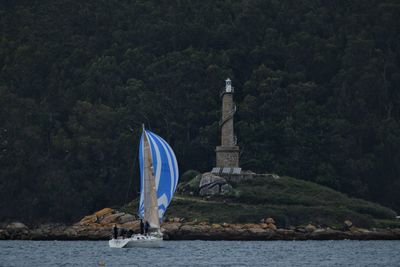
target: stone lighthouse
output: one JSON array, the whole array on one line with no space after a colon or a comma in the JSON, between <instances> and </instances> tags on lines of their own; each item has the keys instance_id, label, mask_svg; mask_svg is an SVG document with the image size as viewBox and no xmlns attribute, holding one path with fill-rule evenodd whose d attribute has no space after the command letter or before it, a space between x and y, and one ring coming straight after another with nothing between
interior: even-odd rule
<instances>
[{"instance_id":1,"label":"stone lighthouse","mask_svg":"<svg viewBox=\"0 0 400 267\"><path fill-rule=\"evenodd\" d=\"M221 118L219 124L221 131L221 145L216 147L216 166L224 168L229 167L239 167L239 148L237 144L236 136L234 134L234 122L233 118L236 111L236 107L233 101L233 97L234 89L232 86L231 80L229 78L225 81L226 83L225 88L221 91L222 107Z\"/></svg>"}]
</instances>

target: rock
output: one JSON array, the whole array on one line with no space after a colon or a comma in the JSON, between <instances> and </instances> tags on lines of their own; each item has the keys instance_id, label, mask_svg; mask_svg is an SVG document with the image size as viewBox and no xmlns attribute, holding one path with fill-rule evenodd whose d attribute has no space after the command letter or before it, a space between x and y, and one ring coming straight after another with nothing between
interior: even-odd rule
<instances>
[{"instance_id":1,"label":"rock","mask_svg":"<svg viewBox=\"0 0 400 267\"><path fill-rule=\"evenodd\" d=\"M244 229L244 225L236 224L231 224L230 227L231 228L235 230L243 230Z\"/></svg>"},{"instance_id":2,"label":"rock","mask_svg":"<svg viewBox=\"0 0 400 267\"><path fill-rule=\"evenodd\" d=\"M299 227L298 226L295 230L296 232L305 233L306 233L306 232L305 228Z\"/></svg>"},{"instance_id":3,"label":"rock","mask_svg":"<svg viewBox=\"0 0 400 267\"><path fill-rule=\"evenodd\" d=\"M87 224L96 223L98 220L97 216L94 214L92 215L90 215L86 216L80 220L81 221L77 223L79 224Z\"/></svg>"},{"instance_id":4,"label":"rock","mask_svg":"<svg viewBox=\"0 0 400 267\"><path fill-rule=\"evenodd\" d=\"M305 228L306 232L310 233L314 232L317 228L313 225L312 224L308 224Z\"/></svg>"},{"instance_id":5,"label":"rock","mask_svg":"<svg viewBox=\"0 0 400 267\"><path fill-rule=\"evenodd\" d=\"M349 220L345 220L344 223L344 228L345 230L349 230L353 225L353 223Z\"/></svg>"},{"instance_id":6,"label":"rock","mask_svg":"<svg viewBox=\"0 0 400 267\"><path fill-rule=\"evenodd\" d=\"M30 232L27 226L24 224L20 222L14 222L7 225L4 233L3 234L5 238L7 236L8 239L29 239L29 234Z\"/></svg>"},{"instance_id":7,"label":"rock","mask_svg":"<svg viewBox=\"0 0 400 267\"><path fill-rule=\"evenodd\" d=\"M272 178L275 179L280 179L280 176L276 174L272 174Z\"/></svg>"},{"instance_id":8,"label":"rock","mask_svg":"<svg viewBox=\"0 0 400 267\"><path fill-rule=\"evenodd\" d=\"M218 183L222 184L226 184L226 180L223 178L219 176L211 174L212 173L206 173L202 175L199 186L201 188L208 185Z\"/></svg>"},{"instance_id":9,"label":"rock","mask_svg":"<svg viewBox=\"0 0 400 267\"><path fill-rule=\"evenodd\" d=\"M68 228L64 231L65 235L72 239L75 237L79 236L78 235L77 230L71 227L69 228Z\"/></svg>"},{"instance_id":10,"label":"rock","mask_svg":"<svg viewBox=\"0 0 400 267\"><path fill-rule=\"evenodd\" d=\"M170 238L174 240L189 240L202 239L213 240L216 233L216 230L212 230L210 226L208 225L185 225L185 224L180 227L179 231L177 231L175 236L170 235Z\"/></svg>"},{"instance_id":11,"label":"rock","mask_svg":"<svg viewBox=\"0 0 400 267\"><path fill-rule=\"evenodd\" d=\"M394 228L396 229L392 229L392 231L395 235L399 236L400 239L400 228Z\"/></svg>"},{"instance_id":12,"label":"rock","mask_svg":"<svg viewBox=\"0 0 400 267\"><path fill-rule=\"evenodd\" d=\"M207 222L197 223L168 222L162 225L162 230L166 239L173 240L279 240L341 240L345 239L360 240L389 240L400 239L400 229L381 229L369 230L352 226L349 231L345 231L333 230L328 227L324 228L318 228L311 232L308 231L309 225L304 228L297 228L296 231L288 229L276 229L275 224L254 224L250 223L246 224L208 224ZM79 225L67 226L59 224L48 224L42 225L38 228L29 230L26 226L17 224L10 224L8 229L0 229L0 239L16 239L39 240L108 240L112 232L112 225L106 225L98 223L93 223L86 225ZM139 221L135 220L118 226L120 228L131 229L138 233L139 227ZM19 229L18 232L10 229ZM313 229L316 226L311 225Z\"/></svg>"},{"instance_id":13,"label":"rock","mask_svg":"<svg viewBox=\"0 0 400 267\"><path fill-rule=\"evenodd\" d=\"M248 230L253 234L257 234L264 233L265 231L264 229L260 228L249 228Z\"/></svg>"},{"instance_id":14,"label":"rock","mask_svg":"<svg viewBox=\"0 0 400 267\"><path fill-rule=\"evenodd\" d=\"M215 229L219 229L223 227L219 224L215 224L215 223L211 225L211 228Z\"/></svg>"},{"instance_id":15,"label":"rock","mask_svg":"<svg viewBox=\"0 0 400 267\"><path fill-rule=\"evenodd\" d=\"M360 228L353 226L350 227L350 232L355 233L369 233L372 232L368 230L363 228Z\"/></svg>"},{"instance_id":16,"label":"rock","mask_svg":"<svg viewBox=\"0 0 400 267\"><path fill-rule=\"evenodd\" d=\"M220 192L222 195L227 194L231 192L232 192L233 189L231 185L227 184L225 184L220 187L221 192Z\"/></svg>"},{"instance_id":17,"label":"rock","mask_svg":"<svg viewBox=\"0 0 400 267\"><path fill-rule=\"evenodd\" d=\"M78 234L77 239L84 240L106 240L110 238L112 231L111 227L109 226L103 227L105 226L100 226L102 227L91 228L93 227L86 228L79 231L78 230Z\"/></svg>"},{"instance_id":18,"label":"rock","mask_svg":"<svg viewBox=\"0 0 400 267\"><path fill-rule=\"evenodd\" d=\"M7 232L6 231L1 229L0 232L0 240L4 240L8 239L9 236Z\"/></svg>"},{"instance_id":19,"label":"rock","mask_svg":"<svg viewBox=\"0 0 400 267\"><path fill-rule=\"evenodd\" d=\"M192 220L194 221L189 221L185 223L188 225L197 225L198 223L197 219Z\"/></svg>"},{"instance_id":20,"label":"rock","mask_svg":"<svg viewBox=\"0 0 400 267\"><path fill-rule=\"evenodd\" d=\"M200 189L200 192L199 192L201 196L208 195L216 195L220 193L220 186L218 184L214 184L214 185L211 186L211 185L206 186Z\"/></svg>"},{"instance_id":21,"label":"rock","mask_svg":"<svg viewBox=\"0 0 400 267\"><path fill-rule=\"evenodd\" d=\"M294 230L282 229L277 229L276 232L279 238L279 239L286 240L294 240L296 236L296 234Z\"/></svg>"},{"instance_id":22,"label":"rock","mask_svg":"<svg viewBox=\"0 0 400 267\"><path fill-rule=\"evenodd\" d=\"M28 227L24 224L20 222L14 222L7 225L6 228L7 233L10 239L28 239L29 235L29 231Z\"/></svg>"},{"instance_id":23,"label":"rock","mask_svg":"<svg viewBox=\"0 0 400 267\"><path fill-rule=\"evenodd\" d=\"M210 173L204 173L201 178L199 187L200 189L200 195L204 196L209 195L225 194L231 192L232 190L232 186L227 183L226 179L223 178Z\"/></svg>"},{"instance_id":24,"label":"rock","mask_svg":"<svg viewBox=\"0 0 400 267\"><path fill-rule=\"evenodd\" d=\"M138 220L134 221L132 221L126 222L120 225L119 227L133 230L136 231L134 230L139 230L140 228L140 221Z\"/></svg>"},{"instance_id":25,"label":"rock","mask_svg":"<svg viewBox=\"0 0 400 267\"><path fill-rule=\"evenodd\" d=\"M126 222L131 222L135 220L135 216L134 216L130 214L125 214L118 218L118 222L121 224L128 223Z\"/></svg>"},{"instance_id":26,"label":"rock","mask_svg":"<svg viewBox=\"0 0 400 267\"><path fill-rule=\"evenodd\" d=\"M101 220L102 218L111 213L115 213L115 210L109 208L106 208L102 209L98 211L95 213L93 214L95 215Z\"/></svg>"},{"instance_id":27,"label":"rock","mask_svg":"<svg viewBox=\"0 0 400 267\"><path fill-rule=\"evenodd\" d=\"M181 218L175 217L173 218L172 218L171 222L180 222L181 220Z\"/></svg>"},{"instance_id":28,"label":"rock","mask_svg":"<svg viewBox=\"0 0 400 267\"><path fill-rule=\"evenodd\" d=\"M330 229L330 228L323 229L319 228L321 229L316 229L316 230L309 234L308 234L306 239L317 240L339 240L348 239L351 237L344 232Z\"/></svg>"},{"instance_id":29,"label":"rock","mask_svg":"<svg viewBox=\"0 0 400 267\"><path fill-rule=\"evenodd\" d=\"M245 229L256 228L260 228L262 227L258 224L248 223L244 224L243 225L242 223L241 228Z\"/></svg>"},{"instance_id":30,"label":"rock","mask_svg":"<svg viewBox=\"0 0 400 267\"><path fill-rule=\"evenodd\" d=\"M184 222L185 220L185 218L173 217L175 218L170 218L170 220L168 221L173 222Z\"/></svg>"},{"instance_id":31,"label":"rock","mask_svg":"<svg viewBox=\"0 0 400 267\"><path fill-rule=\"evenodd\" d=\"M120 214L121 213L116 213L116 211L110 208L104 208L100 210L91 215L88 215L81 219L77 224L82 225L89 225L100 222L104 224L110 223L114 223L118 222L114 220L112 216L116 214ZM116 216L114 217L118 217L120 216Z\"/></svg>"},{"instance_id":32,"label":"rock","mask_svg":"<svg viewBox=\"0 0 400 267\"><path fill-rule=\"evenodd\" d=\"M126 214L122 212L121 213L111 214L110 214L102 219L100 222L103 226L105 224L116 223L118 222L118 218Z\"/></svg>"},{"instance_id":33,"label":"rock","mask_svg":"<svg viewBox=\"0 0 400 267\"><path fill-rule=\"evenodd\" d=\"M169 224L164 224L163 227L165 230L165 231L170 232L174 232L178 231L182 224L180 223L167 223Z\"/></svg>"},{"instance_id":34,"label":"rock","mask_svg":"<svg viewBox=\"0 0 400 267\"><path fill-rule=\"evenodd\" d=\"M15 222L8 224L6 227L7 230L19 231L28 230L28 227L24 224L20 222Z\"/></svg>"},{"instance_id":35,"label":"rock","mask_svg":"<svg viewBox=\"0 0 400 267\"><path fill-rule=\"evenodd\" d=\"M267 218L266 220L265 218L265 223L270 224L275 224L275 222L273 218Z\"/></svg>"}]
</instances>

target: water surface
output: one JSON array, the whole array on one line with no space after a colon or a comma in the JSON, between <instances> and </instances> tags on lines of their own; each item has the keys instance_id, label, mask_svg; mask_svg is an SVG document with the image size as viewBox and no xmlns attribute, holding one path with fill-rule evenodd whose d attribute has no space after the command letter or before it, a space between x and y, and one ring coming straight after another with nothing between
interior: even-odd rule
<instances>
[{"instance_id":1,"label":"water surface","mask_svg":"<svg viewBox=\"0 0 400 267\"><path fill-rule=\"evenodd\" d=\"M0 266L253 266L385 266L400 266L400 241L165 241L165 248L153 249L145 248L113 249L109 248L107 241L0 241Z\"/></svg>"}]
</instances>

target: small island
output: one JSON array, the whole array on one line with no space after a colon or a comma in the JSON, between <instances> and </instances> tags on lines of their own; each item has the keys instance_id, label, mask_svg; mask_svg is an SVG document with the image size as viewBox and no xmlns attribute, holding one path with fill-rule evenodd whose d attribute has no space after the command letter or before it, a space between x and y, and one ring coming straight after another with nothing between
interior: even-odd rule
<instances>
[{"instance_id":1,"label":"small island","mask_svg":"<svg viewBox=\"0 0 400 267\"><path fill-rule=\"evenodd\" d=\"M192 170L186 172L181 176L177 191L167 212L162 227L165 240L341 240L345 239L356 240L400 240L400 221L396 219L396 212L386 207L364 200L350 197L322 185L276 174L257 174L239 167L239 159L240 151L234 131L233 119L236 109L233 99L234 89L229 78L225 86L221 93L222 103L221 119L219 123L221 131L221 145L216 147L216 167L209 172L202 173ZM104 208L83 218L78 222L70 226L59 224L45 224L30 228L22 223L17 222L5 225L0 230L0 239L57 240L106 240L110 238L113 225L139 233L139 219L135 215L138 208L138 199L122 207L114 208Z\"/></svg>"},{"instance_id":2,"label":"small island","mask_svg":"<svg viewBox=\"0 0 400 267\"><path fill-rule=\"evenodd\" d=\"M168 211L162 227L165 239L170 240L345 240L400 240L400 222L394 218L395 212L383 206L363 200L349 197L331 189L312 183L288 177L280 177L275 174L246 174L254 178L234 182L210 173L198 174L193 171L188 171L182 177L182 181ZM118 209L106 208L85 217L74 225L52 224L45 224L30 228L21 223L11 223L0 228L0 239L49 240L109 240L114 222L121 228L131 229L135 232L139 232L139 221L135 214L138 202L134 201ZM219 189L228 184L232 189L226 192ZM200 186L201 180L210 182Z\"/></svg>"}]
</instances>

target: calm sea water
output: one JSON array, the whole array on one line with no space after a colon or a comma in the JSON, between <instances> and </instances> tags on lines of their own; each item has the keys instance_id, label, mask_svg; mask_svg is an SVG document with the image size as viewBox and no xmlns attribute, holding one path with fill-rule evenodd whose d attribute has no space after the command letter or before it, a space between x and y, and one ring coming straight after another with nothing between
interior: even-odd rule
<instances>
[{"instance_id":1,"label":"calm sea water","mask_svg":"<svg viewBox=\"0 0 400 267\"><path fill-rule=\"evenodd\" d=\"M265 241L167 241L164 248L155 249L143 248L119 249L110 249L106 241L0 241L0 266L253 266L385 266L400 266L400 241Z\"/></svg>"}]
</instances>

